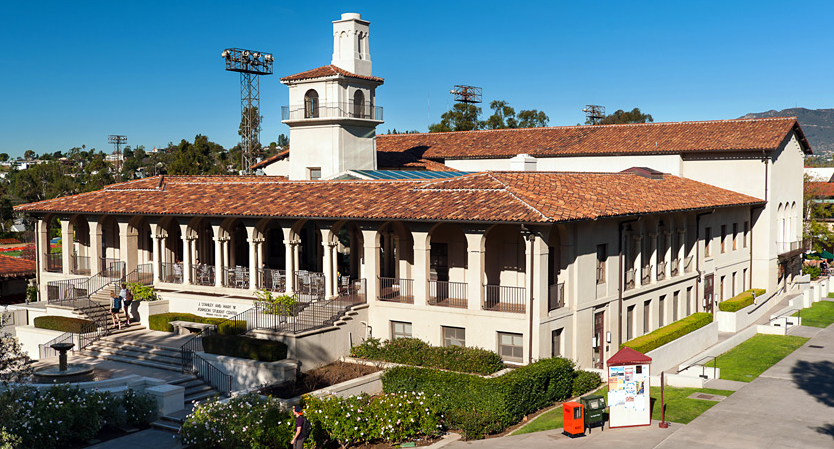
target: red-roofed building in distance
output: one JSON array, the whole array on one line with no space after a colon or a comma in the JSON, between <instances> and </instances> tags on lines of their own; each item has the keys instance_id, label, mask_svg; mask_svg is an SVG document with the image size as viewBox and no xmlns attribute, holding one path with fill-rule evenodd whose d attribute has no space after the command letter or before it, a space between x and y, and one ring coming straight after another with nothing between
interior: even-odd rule
<instances>
[{"instance_id":1,"label":"red-roofed building in distance","mask_svg":"<svg viewBox=\"0 0 834 449\"><path fill-rule=\"evenodd\" d=\"M0 305L24 303L26 299L26 292L30 279L34 279L36 274L36 266L34 261L0 254Z\"/></svg>"},{"instance_id":2,"label":"red-roofed building in distance","mask_svg":"<svg viewBox=\"0 0 834 449\"><path fill-rule=\"evenodd\" d=\"M799 270L803 156L811 151L796 119L786 118L550 128L375 136L374 128L382 121L375 104L375 90L383 81L371 74L368 23L355 13L334 22L334 47L332 64L281 79L289 86L290 104L283 117L291 129L290 151L263 163L264 176L159 176L107 186L101 190L17 207L37 220L38 270L41 300L66 304L93 292L87 279L120 281L121 276L153 284L172 311L208 316L231 316L251 310L256 290L294 295L298 312L284 320L258 324L253 333L292 341L290 357L302 360L302 371L333 360L367 336L388 339L410 336L438 345L476 346L497 351L507 363L523 364L556 354L573 359L580 367L601 367L622 343L697 312L718 310L714 304L756 286L774 297L761 312L773 306ZM45 251L50 229L60 219L63 250L59 260ZM695 345L679 352L680 362L704 349Z\"/></svg>"}]
</instances>

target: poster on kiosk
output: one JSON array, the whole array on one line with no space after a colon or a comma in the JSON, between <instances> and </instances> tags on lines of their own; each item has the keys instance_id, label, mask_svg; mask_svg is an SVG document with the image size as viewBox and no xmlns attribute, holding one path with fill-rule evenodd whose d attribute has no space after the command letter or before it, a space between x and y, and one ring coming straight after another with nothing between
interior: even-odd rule
<instances>
[{"instance_id":1,"label":"poster on kiosk","mask_svg":"<svg viewBox=\"0 0 834 449\"><path fill-rule=\"evenodd\" d=\"M631 348L625 347L607 360L608 372L608 388L609 428L641 426L651 425L650 378L650 372L651 358Z\"/></svg>"}]
</instances>

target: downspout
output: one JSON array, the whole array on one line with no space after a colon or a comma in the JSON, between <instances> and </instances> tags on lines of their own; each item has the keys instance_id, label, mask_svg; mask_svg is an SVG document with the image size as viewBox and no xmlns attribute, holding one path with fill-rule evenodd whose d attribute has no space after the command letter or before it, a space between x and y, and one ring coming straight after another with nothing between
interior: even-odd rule
<instances>
[{"instance_id":1,"label":"downspout","mask_svg":"<svg viewBox=\"0 0 834 449\"><path fill-rule=\"evenodd\" d=\"M533 293L534 277L535 272L533 269L533 263L535 256L535 234L531 233L526 236L528 241L530 242L530 255L529 266L530 278L528 288L530 293L529 302L529 327L528 334L529 338L528 345L528 360L531 365L533 362L533 338L534 316L534 297Z\"/></svg>"},{"instance_id":2,"label":"downspout","mask_svg":"<svg viewBox=\"0 0 834 449\"><path fill-rule=\"evenodd\" d=\"M700 214L696 214L696 237L695 241L696 251L696 270L698 274L698 279L696 283L696 298L700 297L699 296L699 290L698 285L700 284L701 280L703 274L700 269L700 247L699 243L700 237L700 220L701 216L713 214L716 211L713 209L709 212L702 213ZM711 307L711 313L715 314L714 313L714 302L711 297L710 301Z\"/></svg>"},{"instance_id":3,"label":"downspout","mask_svg":"<svg viewBox=\"0 0 834 449\"><path fill-rule=\"evenodd\" d=\"M619 225L618 255L618 259L620 274L618 277L618 338L617 345L618 349L623 342L623 334L622 330L623 326L623 292L625 272L623 249L623 233L625 225L631 223L637 222L643 217L639 217L636 219L623 221Z\"/></svg>"}]
</instances>

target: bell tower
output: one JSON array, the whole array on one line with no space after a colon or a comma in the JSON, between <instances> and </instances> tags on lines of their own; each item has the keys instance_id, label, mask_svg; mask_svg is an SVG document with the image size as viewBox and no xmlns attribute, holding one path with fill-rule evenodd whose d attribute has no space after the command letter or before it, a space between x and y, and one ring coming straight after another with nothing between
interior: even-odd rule
<instances>
[{"instance_id":1,"label":"bell tower","mask_svg":"<svg viewBox=\"0 0 834 449\"><path fill-rule=\"evenodd\" d=\"M329 179L347 170L376 170L375 127L382 123L382 109L375 104L375 89L385 81L381 78L373 76L369 52L369 22L361 19L361 15L356 13L341 14L341 19L333 22L334 47L331 64L281 78L281 82L289 87L289 105L282 108L282 122L290 127L289 177L293 180Z\"/></svg>"}]
</instances>

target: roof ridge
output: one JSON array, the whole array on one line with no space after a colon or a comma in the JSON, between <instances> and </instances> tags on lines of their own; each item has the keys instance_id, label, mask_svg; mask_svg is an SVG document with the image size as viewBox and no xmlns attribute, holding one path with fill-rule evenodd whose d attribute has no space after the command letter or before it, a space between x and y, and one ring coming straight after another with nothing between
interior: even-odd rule
<instances>
[{"instance_id":1,"label":"roof ridge","mask_svg":"<svg viewBox=\"0 0 834 449\"><path fill-rule=\"evenodd\" d=\"M519 132L554 129L583 128L595 129L602 128L627 127L639 127L683 125L700 124L709 124L746 122L763 121L782 121L784 120L797 121L797 117L793 116L787 116L783 117L739 118L735 119L680 121L640 123L612 124L590 125L569 125L538 127L524 128L486 129L475 130L415 133L401 134L380 134L375 137L387 138L393 136L404 137L409 136L432 135L457 134L462 133L489 133L512 132Z\"/></svg>"},{"instance_id":2,"label":"roof ridge","mask_svg":"<svg viewBox=\"0 0 834 449\"><path fill-rule=\"evenodd\" d=\"M551 220L552 222L553 218L546 215L541 211L527 202L520 198L514 193L510 189L508 185L496 177L494 176L493 172L489 171L488 170L487 175L493 178L495 181L504 186L504 189L510 196L537 213L546 220Z\"/></svg>"}]
</instances>

